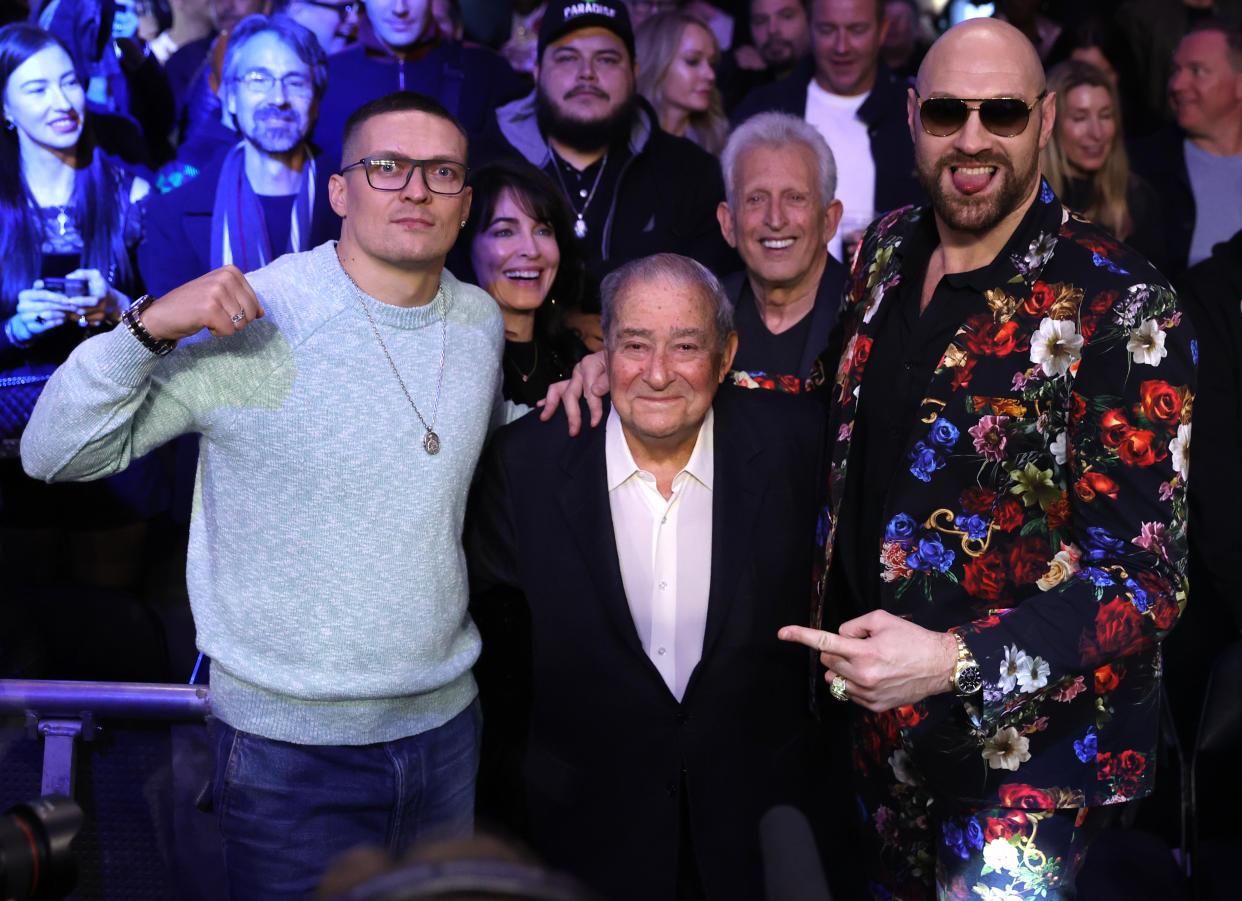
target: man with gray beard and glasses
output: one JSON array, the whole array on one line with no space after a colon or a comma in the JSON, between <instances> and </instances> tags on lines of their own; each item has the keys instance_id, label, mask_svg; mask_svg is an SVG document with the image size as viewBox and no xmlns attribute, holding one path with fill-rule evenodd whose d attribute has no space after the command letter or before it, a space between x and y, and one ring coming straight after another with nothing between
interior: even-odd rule
<instances>
[{"instance_id":1,"label":"man with gray beard and glasses","mask_svg":"<svg viewBox=\"0 0 1242 901\"><path fill-rule=\"evenodd\" d=\"M232 31L222 71L221 100L242 136L237 144L216 157L197 178L168 193L152 198L147 214L146 233L139 251L139 266L146 288L157 297L215 268L232 263L245 272L262 267L286 252L307 250L335 234L338 226L321 185L308 136L316 118L318 103L326 87L326 64L323 50L312 32L284 15L250 15Z\"/></svg>"}]
</instances>

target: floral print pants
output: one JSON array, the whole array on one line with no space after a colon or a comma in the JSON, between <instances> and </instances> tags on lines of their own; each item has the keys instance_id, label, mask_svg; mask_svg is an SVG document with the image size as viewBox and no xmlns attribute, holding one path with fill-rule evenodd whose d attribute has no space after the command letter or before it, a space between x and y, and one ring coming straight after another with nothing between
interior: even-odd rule
<instances>
[{"instance_id":1,"label":"floral print pants","mask_svg":"<svg viewBox=\"0 0 1242 901\"><path fill-rule=\"evenodd\" d=\"M894 713L864 714L856 721L853 764L859 780L858 798L863 819L862 842L872 896L883 901L945 901L1017 901L1021 899L1075 899L1074 882L1090 840L1108 819L1107 811L1092 808L1030 809L996 807L972 808L947 804L927 791L901 742Z\"/></svg>"}]
</instances>

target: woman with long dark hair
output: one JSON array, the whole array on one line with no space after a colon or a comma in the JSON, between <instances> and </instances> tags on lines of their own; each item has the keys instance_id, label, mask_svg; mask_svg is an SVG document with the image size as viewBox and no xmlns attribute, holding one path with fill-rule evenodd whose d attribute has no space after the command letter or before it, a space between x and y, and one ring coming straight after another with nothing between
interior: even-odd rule
<instances>
[{"instance_id":1,"label":"woman with long dark hair","mask_svg":"<svg viewBox=\"0 0 1242 901\"><path fill-rule=\"evenodd\" d=\"M142 233L140 202L149 186L97 149L85 129L85 93L80 74L64 45L52 34L22 22L0 28L0 92L3 98L4 131L0 132L0 375L43 370L60 363L85 338L114 324L139 288L133 255ZM150 510L152 495L142 483L149 470L139 465L121 477L87 485L48 486L25 477L9 446L8 459L0 460L0 523L4 525L5 559L23 559L32 580L40 581L39 552L52 555L42 573L64 574L91 555L84 549L104 532L128 529L130 544ZM74 542L82 553L55 560L67 544L61 530L92 533ZM109 563L110 576L83 576L84 581L115 582L117 569ZM12 542L21 538L24 542L16 554Z\"/></svg>"},{"instance_id":2,"label":"woman with long dark hair","mask_svg":"<svg viewBox=\"0 0 1242 901\"><path fill-rule=\"evenodd\" d=\"M586 350L560 328L559 313L577 308L583 288L584 271L572 230L572 216L557 186L544 174L525 161L505 159L473 171L469 180L473 193L470 215L455 250L455 270L464 280L476 282L498 302L504 321L506 342L503 359L505 399L532 406L544 397L550 383L569 377L573 365Z\"/></svg>"},{"instance_id":3,"label":"woman with long dark hair","mask_svg":"<svg viewBox=\"0 0 1242 901\"><path fill-rule=\"evenodd\" d=\"M23 23L0 27L0 90L3 94L5 130L0 139L0 309L4 317L0 354L45 357L61 354L81 340L85 327L116 319L136 285L132 252L141 236L141 218L135 204L148 193L148 186L96 149L84 132L85 92L68 52L53 35ZM40 280L68 276L87 290L70 286L71 294L33 285Z\"/></svg>"}]
</instances>

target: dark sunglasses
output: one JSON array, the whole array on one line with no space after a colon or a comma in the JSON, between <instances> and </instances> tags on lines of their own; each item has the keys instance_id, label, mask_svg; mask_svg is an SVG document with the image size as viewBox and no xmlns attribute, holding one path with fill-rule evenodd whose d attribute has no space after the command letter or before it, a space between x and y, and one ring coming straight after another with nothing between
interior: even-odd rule
<instances>
[{"instance_id":1,"label":"dark sunglasses","mask_svg":"<svg viewBox=\"0 0 1242 901\"><path fill-rule=\"evenodd\" d=\"M943 97L920 99L916 93L920 122L924 131L930 135L940 137L950 136L960 130L966 123L972 110L977 110L982 124L992 134L1003 137L1014 137L1026 130L1031 110L1047 95L1045 90L1030 105L1018 98L967 99Z\"/></svg>"}]
</instances>

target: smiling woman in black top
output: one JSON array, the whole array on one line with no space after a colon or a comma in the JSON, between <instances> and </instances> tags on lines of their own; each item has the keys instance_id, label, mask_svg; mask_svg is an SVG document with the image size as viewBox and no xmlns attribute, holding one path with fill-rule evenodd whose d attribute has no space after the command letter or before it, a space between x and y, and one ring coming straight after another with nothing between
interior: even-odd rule
<instances>
[{"instance_id":1,"label":"smiling woman in black top","mask_svg":"<svg viewBox=\"0 0 1242 901\"><path fill-rule=\"evenodd\" d=\"M471 213L455 251L460 277L477 282L498 302L505 323L504 398L531 406L543 398L550 384L566 377L585 350L573 337L555 331L558 312L577 307L583 283L583 268L572 232L570 212L559 190L545 174L521 160L504 160L481 168L471 175L473 194Z\"/></svg>"}]
</instances>

